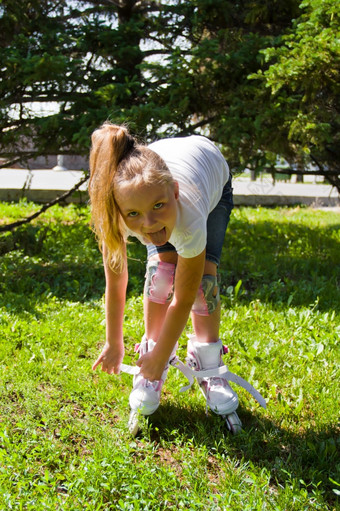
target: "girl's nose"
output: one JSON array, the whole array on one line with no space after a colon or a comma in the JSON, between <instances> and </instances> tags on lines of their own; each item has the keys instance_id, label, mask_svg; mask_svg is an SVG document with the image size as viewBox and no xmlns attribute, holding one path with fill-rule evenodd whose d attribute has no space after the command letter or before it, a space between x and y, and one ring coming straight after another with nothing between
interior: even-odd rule
<instances>
[{"instance_id":1,"label":"girl's nose","mask_svg":"<svg viewBox=\"0 0 340 511\"><path fill-rule=\"evenodd\" d=\"M155 220L154 215L151 211L150 213L147 213L144 217L144 227L148 227L149 228L156 224Z\"/></svg>"}]
</instances>

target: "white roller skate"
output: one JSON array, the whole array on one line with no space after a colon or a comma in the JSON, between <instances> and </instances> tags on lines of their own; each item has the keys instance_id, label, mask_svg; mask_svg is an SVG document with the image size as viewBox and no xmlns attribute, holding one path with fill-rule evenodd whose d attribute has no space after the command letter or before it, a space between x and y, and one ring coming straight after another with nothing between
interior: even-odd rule
<instances>
[{"instance_id":1,"label":"white roller skate","mask_svg":"<svg viewBox=\"0 0 340 511\"><path fill-rule=\"evenodd\" d=\"M121 371L134 376L133 389L130 395L130 401L131 411L129 421L129 430L134 437L139 431L139 415L147 416L153 413L159 406L161 390L168 372L169 364L180 370L189 381L188 385L181 388L180 393L190 389L196 378L205 397L208 406L211 410L225 419L228 430L235 434L241 431L242 424L236 412L238 405L238 399L237 395L230 386L228 382L233 382L247 390L262 407L266 409L266 401L258 391L248 382L241 377L229 371L227 366L223 364L222 355L225 351L221 341L214 343L198 343L194 336L189 336L187 364L185 364L176 356L177 342L163 373L160 381L151 382L141 376L139 367L121 364ZM155 347L155 341L144 338L137 350L141 356Z\"/></svg>"},{"instance_id":2,"label":"white roller skate","mask_svg":"<svg viewBox=\"0 0 340 511\"><path fill-rule=\"evenodd\" d=\"M197 381L203 394L205 397L207 406L215 413L223 417L229 430L235 434L241 430L242 424L236 412L239 403L237 395L229 384L225 374L219 374L219 368L225 367L221 357L224 352L224 348L221 340L214 343L199 343L194 336L189 337L186 364L195 371L202 372L202 376L197 376ZM207 376L203 375L205 371Z\"/></svg>"},{"instance_id":3,"label":"white roller skate","mask_svg":"<svg viewBox=\"0 0 340 511\"><path fill-rule=\"evenodd\" d=\"M135 437L139 429L139 415L147 416L153 414L159 406L162 387L165 381L169 367L169 362L167 364L160 380L151 382L143 377L140 373L134 375L133 382L133 389L129 397L129 401L131 409L129 421L129 427L130 433ZM139 353L140 357L146 353L152 351L156 343L151 339L147 340L144 335L141 345L137 345L137 350ZM178 344L177 343L168 362L175 356Z\"/></svg>"}]
</instances>

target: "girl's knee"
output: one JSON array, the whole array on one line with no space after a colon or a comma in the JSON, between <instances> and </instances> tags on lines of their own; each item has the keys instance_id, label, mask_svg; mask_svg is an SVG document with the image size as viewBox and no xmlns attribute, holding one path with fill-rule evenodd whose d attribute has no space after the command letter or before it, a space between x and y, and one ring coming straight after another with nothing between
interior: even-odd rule
<instances>
[{"instance_id":1,"label":"girl's knee","mask_svg":"<svg viewBox=\"0 0 340 511\"><path fill-rule=\"evenodd\" d=\"M194 303L192 307L192 312L200 316L208 316L214 313L214 312L218 307L220 300L219 288L218 279L216 275L203 275L201 283Z\"/></svg>"}]
</instances>

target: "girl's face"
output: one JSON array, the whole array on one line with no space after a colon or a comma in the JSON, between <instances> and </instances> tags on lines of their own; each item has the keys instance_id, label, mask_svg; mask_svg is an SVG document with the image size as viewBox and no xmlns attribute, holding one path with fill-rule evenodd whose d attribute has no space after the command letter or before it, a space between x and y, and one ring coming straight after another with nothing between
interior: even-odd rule
<instances>
[{"instance_id":1,"label":"girl's face","mask_svg":"<svg viewBox=\"0 0 340 511\"><path fill-rule=\"evenodd\" d=\"M126 225L130 230L143 237L144 241L156 245L164 245L169 239L175 225L177 216L177 201L179 197L178 182L167 184L151 184L131 185L131 182L124 185L120 185L115 194L115 198Z\"/></svg>"}]
</instances>

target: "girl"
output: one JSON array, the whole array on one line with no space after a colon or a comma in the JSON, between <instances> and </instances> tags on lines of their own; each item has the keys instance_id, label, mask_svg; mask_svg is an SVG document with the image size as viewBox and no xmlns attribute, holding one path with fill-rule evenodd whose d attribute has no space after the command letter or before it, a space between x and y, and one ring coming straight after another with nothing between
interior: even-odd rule
<instances>
[{"instance_id":1,"label":"girl","mask_svg":"<svg viewBox=\"0 0 340 511\"><path fill-rule=\"evenodd\" d=\"M214 369L223 365L221 358L223 347L219 339L220 305L217 271L226 229L233 206L230 172L227 163L215 145L203 136L163 139L148 146L138 144L125 127L106 123L93 133L90 160L91 175L89 185L93 226L97 234L103 255L106 283L106 344L93 366L93 371L101 364L103 372L118 374L124 355L122 326L128 276L126 241L129 236L134 236L147 246L148 259L144 292L144 311L145 335L139 348L140 357L137 363L141 371L134 379L130 400L131 409L148 416L159 407L161 389L167 374L169 362L174 356L179 338L187 322L190 312L195 335L188 340L188 364L197 370ZM230 387L226 378L220 377L197 378L208 405L217 414L224 415L233 413L238 405L238 396Z\"/></svg>"}]
</instances>

